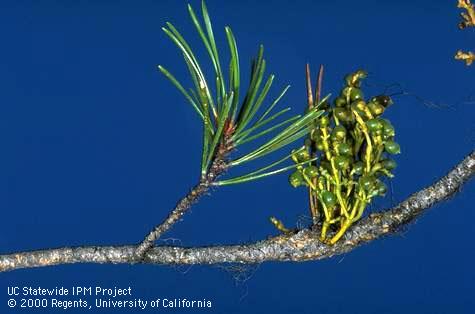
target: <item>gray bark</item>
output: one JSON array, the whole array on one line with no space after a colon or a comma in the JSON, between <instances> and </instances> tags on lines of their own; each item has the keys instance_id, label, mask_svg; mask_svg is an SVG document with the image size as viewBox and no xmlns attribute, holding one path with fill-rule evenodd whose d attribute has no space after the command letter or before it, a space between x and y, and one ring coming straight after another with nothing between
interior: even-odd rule
<instances>
[{"instance_id":1,"label":"gray bark","mask_svg":"<svg viewBox=\"0 0 475 314\"><path fill-rule=\"evenodd\" d=\"M239 245L196 247L185 247L165 246L155 247L147 251L140 263L164 265L194 264L241 263L259 263L267 261L297 261L318 260L347 252L359 246L395 232L415 219L432 206L453 196L475 173L475 151L473 151L446 175L433 184L415 193L395 207L385 211L371 215L361 220L352 227L339 242L334 245L327 245L319 241L319 233L308 229L299 231L293 234L280 235L254 243ZM70 247L0 255L0 271L10 271L16 269L78 263L133 263L137 261L135 253L137 246L133 245L124 246L104 246Z\"/></svg>"}]
</instances>

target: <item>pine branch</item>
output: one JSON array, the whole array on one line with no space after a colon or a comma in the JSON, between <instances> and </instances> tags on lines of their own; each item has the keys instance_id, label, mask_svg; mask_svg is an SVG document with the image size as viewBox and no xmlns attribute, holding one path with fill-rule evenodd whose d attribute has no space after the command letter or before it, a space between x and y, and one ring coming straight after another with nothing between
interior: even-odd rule
<instances>
[{"instance_id":1,"label":"pine branch","mask_svg":"<svg viewBox=\"0 0 475 314\"><path fill-rule=\"evenodd\" d=\"M280 235L269 239L249 244L224 246L194 247L189 248L164 246L152 248L146 253L141 263L165 265L186 264L248 263L259 263L267 261L298 261L317 260L345 253L381 237L397 233L400 228L412 222L430 207L451 197L460 190L462 186L475 175L475 151L472 151L469 155L446 175L433 184L415 193L395 207L386 211L374 214L358 222L334 245L327 245L319 241L319 232L306 229L293 234ZM66 247L62 248L0 255L0 272L10 271L19 269L77 263L124 264L131 264L137 262L135 252L138 246L108 246Z\"/></svg>"},{"instance_id":2,"label":"pine branch","mask_svg":"<svg viewBox=\"0 0 475 314\"><path fill-rule=\"evenodd\" d=\"M195 88L189 93L177 79L166 69L162 66L157 67L184 96L201 118L203 125L203 146L201 160L201 180L176 206L162 223L154 228L138 246L135 254L137 262L141 261L149 249L153 247L155 241L183 216L193 203L209 190L211 185L235 184L261 178L281 172L289 168L274 169L265 174L261 173L265 167L242 177L226 180L226 182L217 182L217 178L229 168L257 159L276 151L294 142L309 133L309 124L323 112L314 109L301 116L297 115L282 122L272 121L287 109L281 111L264 120L284 94L288 87L265 109L264 102L274 79L274 74L270 75L261 90L260 86L265 72L264 47L260 45L257 61L253 62L250 85L241 103L239 98L241 81L238 50L235 38L230 28L224 27L230 52L228 88L223 75L208 11L203 0L202 4L203 27L192 7L188 6L190 16L213 64L215 75L214 80L208 80L195 54L189 44L177 29L169 22L162 29L182 53ZM226 160L229 152L238 146L255 140L285 126L287 126L271 139L253 151L242 156L235 160ZM216 82L215 94L209 82ZM275 123L265 125L271 121Z\"/></svg>"},{"instance_id":3,"label":"pine branch","mask_svg":"<svg viewBox=\"0 0 475 314\"><path fill-rule=\"evenodd\" d=\"M231 144L225 139L223 144L221 145L214 158L210 168L205 177L202 177L198 184L183 198L178 202L175 208L171 211L166 219L160 224L154 227L154 228L137 247L135 254L138 261L142 259L147 251L151 249L160 236L171 228L192 206L192 205L198 201L200 197L204 195L218 178L221 175L227 170L228 166L225 158L232 148Z\"/></svg>"}]
</instances>

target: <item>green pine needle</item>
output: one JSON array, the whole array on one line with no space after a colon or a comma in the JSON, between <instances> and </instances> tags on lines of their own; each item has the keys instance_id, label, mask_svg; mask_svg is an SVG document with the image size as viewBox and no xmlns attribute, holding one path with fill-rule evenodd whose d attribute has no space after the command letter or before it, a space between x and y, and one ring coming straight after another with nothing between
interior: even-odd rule
<instances>
[{"instance_id":1,"label":"green pine needle","mask_svg":"<svg viewBox=\"0 0 475 314\"><path fill-rule=\"evenodd\" d=\"M284 114L292 109L289 107L278 112L270 117L266 119L261 121L257 121L253 126L248 128L240 134L233 136L234 137L232 139L236 146L237 145L242 142L242 140L249 136L251 133L271 122L283 114ZM299 117L301 116L296 116Z\"/></svg>"},{"instance_id":2,"label":"green pine needle","mask_svg":"<svg viewBox=\"0 0 475 314\"><path fill-rule=\"evenodd\" d=\"M188 3L188 8L190 16L204 44L213 64L215 70L217 83L215 84L219 87L217 89L218 95L225 95L225 85L224 78L222 72L218 54L210 20L205 7L203 9L203 17L205 21L205 25L207 33L206 35L192 7ZM218 99L217 103L219 107L219 96L216 98Z\"/></svg>"},{"instance_id":3,"label":"green pine needle","mask_svg":"<svg viewBox=\"0 0 475 314\"><path fill-rule=\"evenodd\" d=\"M188 43L176 28L170 23L166 23L166 27L161 28L179 49L182 54L189 71L193 88L188 92L178 80L167 70L159 65L159 69L185 97L203 121L203 144L201 166L202 177L206 176L225 134L230 137L226 139L233 147L254 141L281 128L283 129L262 145L238 158L228 162L228 166L235 166L264 156L292 143L296 140L308 134L310 124L322 113L316 109L302 116L294 116L280 121L275 120L289 110L289 107L272 114L270 114L288 90L288 85L268 106L264 105L275 77L273 74L269 75L262 87L266 68L266 62L264 58L264 48L260 44L256 59L252 61L250 80L247 90L241 94L245 97L240 101L241 76L239 57L236 40L230 26L224 28L230 56L228 63L229 71L227 77L224 76L209 14L204 1L201 6L202 12L202 21L189 4L188 11L193 24L205 48L213 66L213 79L207 79L194 52ZM268 166L235 179L226 180L220 182L244 182L278 173L289 167L262 173L278 165L274 163ZM231 125L233 129L224 130L226 125ZM212 82L214 86L210 86L208 82Z\"/></svg>"},{"instance_id":4,"label":"green pine needle","mask_svg":"<svg viewBox=\"0 0 475 314\"><path fill-rule=\"evenodd\" d=\"M235 96L232 106L233 108L237 108L239 100L240 75L239 62L239 57L238 53L237 46L234 36L230 28L226 25L225 30L228 43L231 54L230 69L230 75L232 78L232 84L230 88L233 92Z\"/></svg>"},{"instance_id":5,"label":"green pine needle","mask_svg":"<svg viewBox=\"0 0 475 314\"><path fill-rule=\"evenodd\" d=\"M195 75L198 81L198 86L196 86L198 93L206 96L207 101L211 107L215 116L217 115L216 110L211 94L208 84L201 68L197 60L190 47L178 31L174 27L171 23L167 23L168 29L164 27L162 29L172 40L179 48L183 53L186 62L191 65L192 75Z\"/></svg>"},{"instance_id":6,"label":"green pine needle","mask_svg":"<svg viewBox=\"0 0 475 314\"><path fill-rule=\"evenodd\" d=\"M277 129L294 121L295 121L301 117L299 116L294 116L282 122L276 124L256 134L240 140L236 141L235 146L241 145L250 142L271 132Z\"/></svg>"},{"instance_id":7,"label":"green pine needle","mask_svg":"<svg viewBox=\"0 0 475 314\"><path fill-rule=\"evenodd\" d=\"M314 158L304 162L294 164L281 168L267 172L263 172L275 166L284 162L289 159L291 155L289 155L267 166L246 175L241 176L216 182L214 185L221 186L227 185L238 184L256 180L263 178L281 173L309 163L316 160L318 158Z\"/></svg>"},{"instance_id":8,"label":"green pine needle","mask_svg":"<svg viewBox=\"0 0 475 314\"><path fill-rule=\"evenodd\" d=\"M259 51L258 59L254 63L253 70L251 76L251 80L249 88L239 112L237 119L237 123L236 134L238 134L242 131L244 126L249 119L253 119L249 115L252 109L255 97L262 81L262 80L266 66L266 62L263 58L263 47L261 44Z\"/></svg>"},{"instance_id":9,"label":"green pine needle","mask_svg":"<svg viewBox=\"0 0 475 314\"><path fill-rule=\"evenodd\" d=\"M261 122L272 110L275 106L281 99L285 94L290 87L290 85L287 85L281 93L273 102L268 108L262 115L258 120L257 123Z\"/></svg>"},{"instance_id":10,"label":"green pine needle","mask_svg":"<svg viewBox=\"0 0 475 314\"><path fill-rule=\"evenodd\" d=\"M196 102L192 97L183 87L179 81L168 71L163 67L160 65L158 65L158 68L172 83L185 97L190 103L198 114L199 114L202 119L205 119L201 110L198 106Z\"/></svg>"},{"instance_id":11,"label":"green pine needle","mask_svg":"<svg viewBox=\"0 0 475 314\"><path fill-rule=\"evenodd\" d=\"M248 118L241 122L241 129L244 130L251 120L256 114L265 98L266 97L269 90L272 85L275 76L274 75L270 75L260 94L252 108L248 115Z\"/></svg>"},{"instance_id":12,"label":"green pine needle","mask_svg":"<svg viewBox=\"0 0 475 314\"><path fill-rule=\"evenodd\" d=\"M310 122L314 120L321 115L324 111L311 110L311 111L302 117L301 117L295 122L266 143L262 145L258 148L252 152L245 155L235 160L230 162L230 166L235 166L264 156L271 152L281 148L302 137L308 134L310 130L308 126Z\"/></svg>"}]
</instances>

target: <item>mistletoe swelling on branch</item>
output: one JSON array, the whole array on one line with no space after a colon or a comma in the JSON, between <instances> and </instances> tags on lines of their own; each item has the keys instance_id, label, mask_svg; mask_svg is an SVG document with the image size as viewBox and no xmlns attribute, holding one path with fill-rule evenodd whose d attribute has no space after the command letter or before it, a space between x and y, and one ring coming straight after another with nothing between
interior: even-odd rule
<instances>
[{"instance_id":1,"label":"mistletoe swelling on branch","mask_svg":"<svg viewBox=\"0 0 475 314\"><path fill-rule=\"evenodd\" d=\"M213 65L214 75L206 75L189 44L170 22L162 29L182 53L193 83L193 88L187 91L179 81L162 65L157 68L173 83L195 110L202 122L203 142L201 165L201 174L199 182L177 205L164 221L150 232L139 246L136 252L137 259L142 258L147 250L151 248L156 240L184 215L183 214L212 186L235 184L254 180L279 173L299 166L299 164L283 167L279 166L288 160L288 156L255 171L239 177L218 181L219 177L232 167L244 164L267 155L284 147L307 135L310 131L309 125L323 112L317 108L310 110L303 116L297 115L275 122L291 109L287 108L274 112L275 107L287 91L288 86L272 101L266 106L267 96L274 80L274 74L269 75L265 80L266 61L263 54L265 50L261 44L256 58L252 60L250 82L245 92L241 91L241 78L239 58L236 41L230 28L225 26L225 31L230 55L228 76L224 76L207 7L202 1L202 23L189 4L188 9L192 21ZM278 129L283 129L254 150L235 158L228 156L237 147L256 140Z\"/></svg>"}]
</instances>

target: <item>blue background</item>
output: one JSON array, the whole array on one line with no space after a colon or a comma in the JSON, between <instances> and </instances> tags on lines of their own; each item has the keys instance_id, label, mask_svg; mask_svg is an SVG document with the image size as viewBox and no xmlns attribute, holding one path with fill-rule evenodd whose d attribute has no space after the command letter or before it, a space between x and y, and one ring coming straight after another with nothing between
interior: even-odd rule
<instances>
[{"instance_id":1,"label":"blue background","mask_svg":"<svg viewBox=\"0 0 475 314\"><path fill-rule=\"evenodd\" d=\"M179 78L186 81L186 68L176 48L159 29L169 19L182 31L202 57L207 57L187 14L185 1L0 1L0 211L0 253L73 245L138 243L154 224L160 222L181 196L196 182L199 173L200 129L199 120L180 94L157 70L156 65L164 64ZM395 105L386 113L396 127L403 152L399 157L392 199L379 200L374 209L384 209L437 179L469 153L475 144L474 101L475 67L468 68L452 59L457 48L474 49L474 30L459 31L456 1L207 1L220 48L227 50L222 28L229 24L237 37L243 71L248 75L249 61L263 42L270 70L278 75L271 96L288 83L293 85L282 104L300 112L305 104L304 65L310 61L315 73L319 63L325 64L324 93L339 91L344 74L362 67L370 72L366 94L380 94L388 84L400 83L405 91L419 96L395 96ZM437 206L403 233L360 248L348 254L323 261L300 263L268 263L248 268L244 274L213 266L174 267L141 265L72 265L24 270L0 274L0 313L21 312L7 308L7 286L132 286L135 297L150 299L161 297L213 300L213 310L200 309L200 313L472 313L474 306L474 185L471 181L456 198ZM239 243L261 239L276 232L267 219L273 214L292 226L307 212L305 191L290 189L285 174L255 183L220 188L201 201L160 243L191 245ZM235 174L258 167L259 162L235 170ZM127 310L102 310L105 314ZM191 2L198 11L199 0ZM85 313L77 309L67 313ZM172 312L193 312L177 309Z\"/></svg>"}]
</instances>

